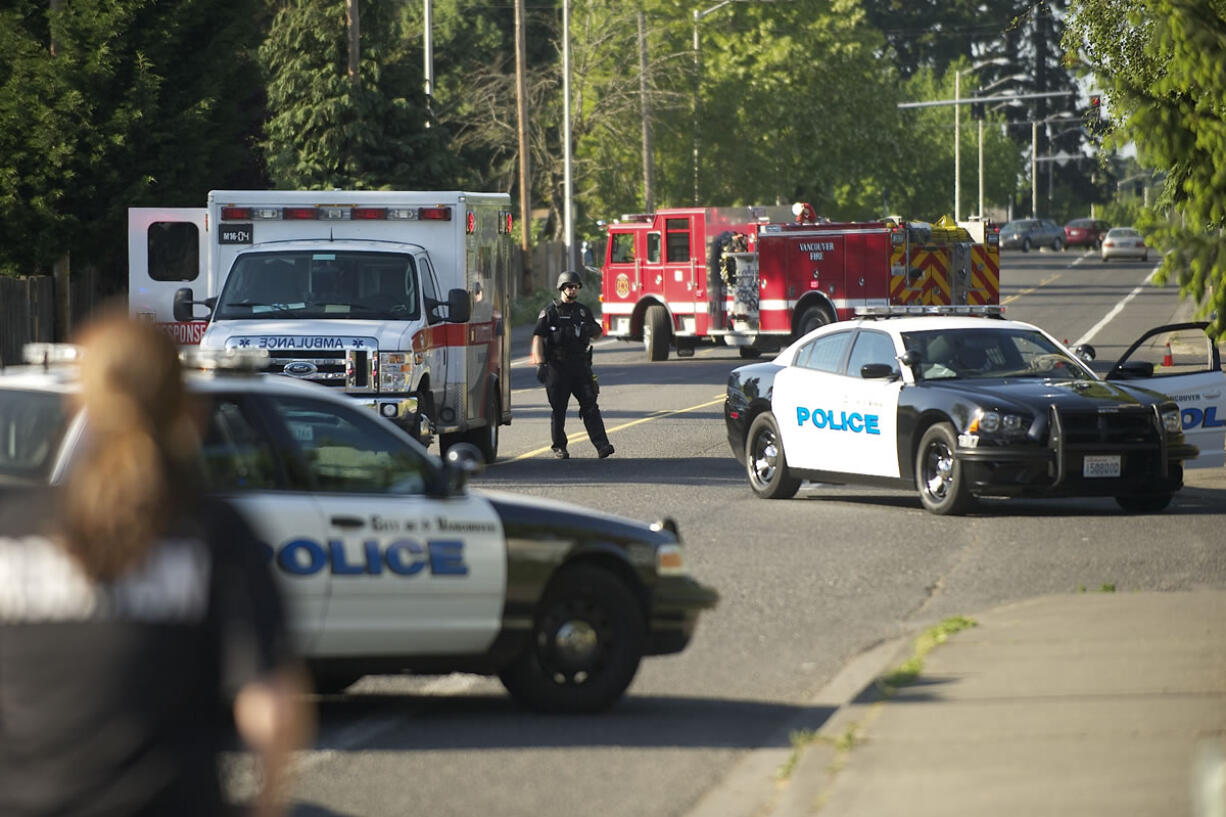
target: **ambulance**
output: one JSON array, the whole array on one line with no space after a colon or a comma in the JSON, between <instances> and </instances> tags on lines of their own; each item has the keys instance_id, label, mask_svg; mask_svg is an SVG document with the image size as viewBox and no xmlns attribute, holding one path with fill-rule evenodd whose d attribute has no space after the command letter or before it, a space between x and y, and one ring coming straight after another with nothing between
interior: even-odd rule
<instances>
[{"instance_id":1,"label":"ambulance","mask_svg":"<svg viewBox=\"0 0 1226 817\"><path fill-rule=\"evenodd\" d=\"M132 314L161 324L183 344L197 344L206 349L257 349L269 351L268 371L330 387L390 419L428 446L436 435L443 451L457 441L474 443L489 462L497 457L499 426L511 422L509 292L513 248L510 196L496 193L412 191L357 191L211 190L204 208L133 208L129 210L129 303Z\"/></svg>"}]
</instances>

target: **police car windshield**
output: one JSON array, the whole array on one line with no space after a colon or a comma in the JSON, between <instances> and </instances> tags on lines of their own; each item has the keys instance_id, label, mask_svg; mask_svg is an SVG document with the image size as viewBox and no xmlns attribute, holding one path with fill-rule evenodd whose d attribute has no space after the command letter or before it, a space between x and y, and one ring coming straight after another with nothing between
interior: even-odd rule
<instances>
[{"instance_id":1,"label":"police car windshield","mask_svg":"<svg viewBox=\"0 0 1226 817\"><path fill-rule=\"evenodd\" d=\"M236 261L226 281L214 313L214 320L239 320L257 318L302 318L357 317L386 320L409 320L420 316L417 272L412 256L397 253L285 251L242 254Z\"/></svg>"},{"instance_id":2,"label":"police car windshield","mask_svg":"<svg viewBox=\"0 0 1226 817\"><path fill-rule=\"evenodd\" d=\"M985 327L906 332L902 334L905 350L918 352L922 358L917 372L921 380L957 379L993 379L1023 377L1066 380L1091 377L1085 368L1062 348L1038 331L1022 329Z\"/></svg>"},{"instance_id":3,"label":"police car windshield","mask_svg":"<svg viewBox=\"0 0 1226 817\"><path fill-rule=\"evenodd\" d=\"M48 483L70 416L70 411L63 396L57 393L0 389L0 484L36 485Z\"/></svg>"}]
</instances>

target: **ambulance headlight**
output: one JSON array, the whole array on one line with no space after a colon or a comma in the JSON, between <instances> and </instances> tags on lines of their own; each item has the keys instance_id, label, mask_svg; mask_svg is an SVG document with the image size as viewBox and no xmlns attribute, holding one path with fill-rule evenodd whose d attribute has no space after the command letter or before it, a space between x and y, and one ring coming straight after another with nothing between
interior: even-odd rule
<instances>
[{"instance_id":1,"label":"ambulance headlight","mask_svg":"<svg viewBox=\"0 0 1226 817\"><path fill-rule=\"evenodd\" d=\"M380 352L378 372L379 382L379 391L384 392L402 392L407 391L410 385L412 369L412 352Z\"/></svg>"}]
</instances>

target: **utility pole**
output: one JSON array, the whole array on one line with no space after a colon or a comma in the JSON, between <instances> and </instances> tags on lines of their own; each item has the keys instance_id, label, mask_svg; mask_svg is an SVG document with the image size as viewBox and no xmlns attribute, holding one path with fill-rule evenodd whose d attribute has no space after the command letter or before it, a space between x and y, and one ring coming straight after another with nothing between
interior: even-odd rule
<instances>
[{"instance_id":1,"label":"utility pole","mask_svg":"<svg viewBox=\"0 0 1226 817\"><path fill-rule=\"evenodd\" d=\"M348 77L352 85L356 88L360 85L359 67L360 51L359 47L360 39L359 0L346 0L348 31Z\"/></svg>"},{"instance_id":2,"label":"utility pole","mask_svg":"<svg viewBox=\"0 0 1226 817\"><path fill-rule=\"evenodd\" d=\"M53 262L52 273L54 289L54 322L53 339L68 339L72 317L71 310L72 303L70 285L70 254L66 249L63 254ZM54 13L62 8L63 0L49 0L49 9ZM54 59L57 55L57 42L52 38L49 43L49 54Z\"/></svg>"},{"instance_id":3,"label":"utility pole","mask_svg":"<svg viewBox=\"0 0 1226 817\"><path fill-rule=\"evenodd\" d=\"M647 72L648 68L645 12L641 7L638 12L639 76L642 128L642 157L645 212L654 212L653 174L652 159L653 152L650 105L648 93L649 84Z\"/></svg>"},{"instance_id":4,"label":"utility pole","mask_svg":"<svg viewBox=\"0 0 1226 817\"><path fill-rule=\"evenodd\" d=\"M432 0L423 0L423 16L424 30L423 34L424 70L424 88L427 116L425 124L427 128L431 126L434 82L433 59L432 26Z\"/></svg>"},{"instance_id":5,"label":"utility pole","mask_svg":"<svg viewBox=\"0 0 1226 817\"><path fill-rule=\"evenodd\" d=\"M524 0L515 0L514 15L515 23L516 80L519 158L519 192L522 262L522 278L524 291L532 291L531 271L531 212L529 166L528 117L526 85L526 56Z\"/></svg>"}]
</instances>

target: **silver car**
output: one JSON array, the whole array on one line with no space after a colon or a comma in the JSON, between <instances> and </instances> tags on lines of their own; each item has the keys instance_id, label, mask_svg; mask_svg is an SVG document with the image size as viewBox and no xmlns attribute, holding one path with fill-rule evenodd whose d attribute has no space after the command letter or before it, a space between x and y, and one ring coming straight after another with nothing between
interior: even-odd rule
<instances>
[{"instance_id":1,"label":"silver car","mask_svg":"<svg viewBox=\"0 0 1226 817\"><path fill-rule=\"evenodd\" d=\"M1065 242L1065 232L1063 227L1048 219L1021 219L1007 222L1000 230L1000 244L1003 249L1021 249L1024 253L1033 248L1048 247L1056 251L1063 249Z\"/></svg>"},{"instance_id":2,"label":"silver car","mask_svg":"<svg viewBox=\"0 0 1226 817\"><path fill-rule=\"evenodd\" d=\"M1126 227L1116 227L1108 231L1101 245L1101 258L1104 263L1113 258L1138 258L1143 261L1148 261L1149 250L1141 233L1137 229Z\"/></svg>"}]
</instances>

